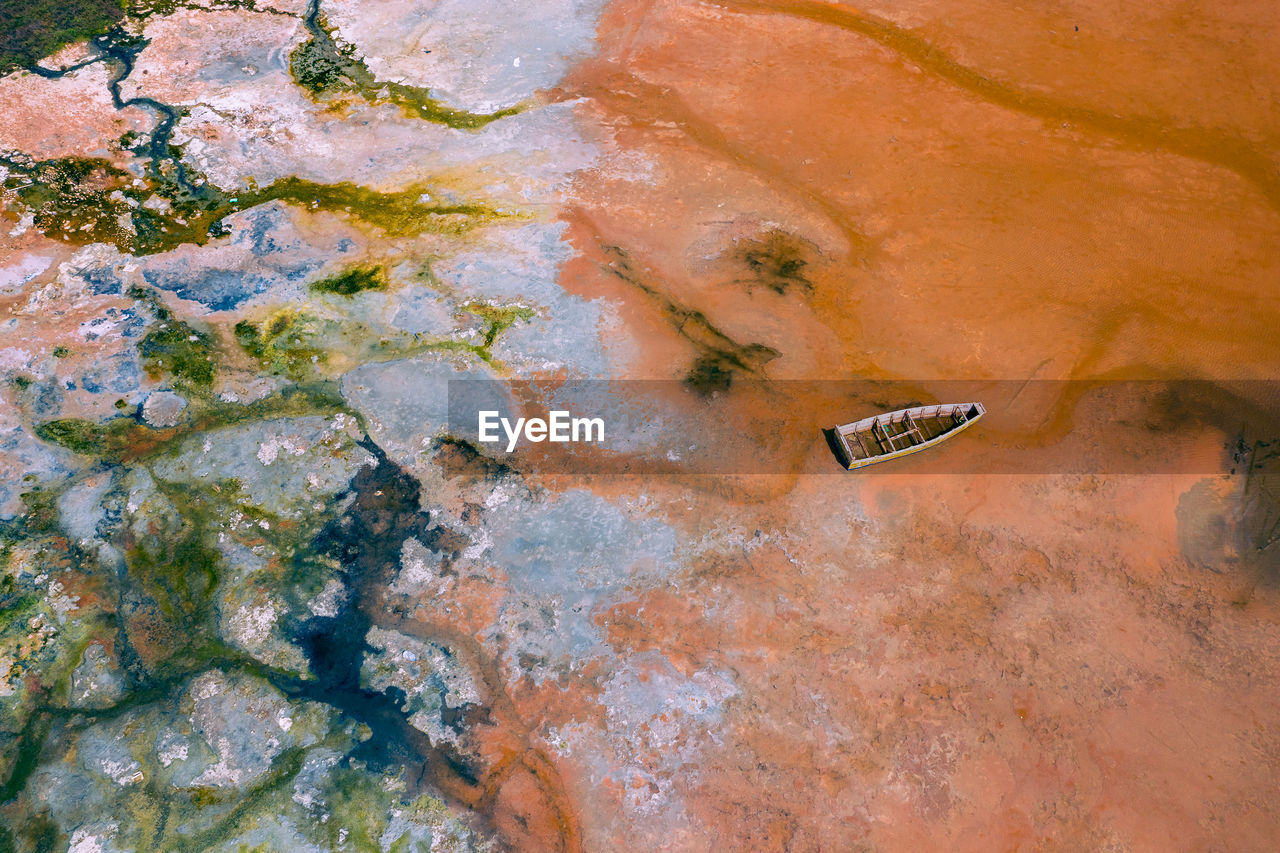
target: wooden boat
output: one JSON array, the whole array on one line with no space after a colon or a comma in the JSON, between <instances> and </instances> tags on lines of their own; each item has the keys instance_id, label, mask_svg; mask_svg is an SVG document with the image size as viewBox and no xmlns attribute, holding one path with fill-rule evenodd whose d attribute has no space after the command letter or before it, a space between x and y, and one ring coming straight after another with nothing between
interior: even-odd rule
<instances>
[{"instance_id":1,"label":"wooden boat","mask_svg":"<svg viewBox=\"0 0 1280 853\"><path fill-rule=\"evenodd\" d=\"M937 445L969 427L986 413L984 406L978 402L956 404L944 404L914 407L874 416L835 428L834 435L837 452L848 469L852 470L880 462L905 456Z\"/></svg>"}]
</instances>

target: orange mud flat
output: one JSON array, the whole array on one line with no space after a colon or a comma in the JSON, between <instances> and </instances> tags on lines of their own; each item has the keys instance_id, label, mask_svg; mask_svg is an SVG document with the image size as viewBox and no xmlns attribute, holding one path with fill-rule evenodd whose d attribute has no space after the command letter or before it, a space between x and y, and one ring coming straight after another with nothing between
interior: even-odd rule
<instances>
[{"instance_id":1,"label":"orange mud flat","mask_svg":"<svg viewBox=\"0 0 1280 853\"><path fill-rule=\"evenodd\" d=\"M578 99L581 128L604 152L596 166L576 175L568 233L580 254L561 274L569 291L611 302L618 314L615 375L640 378L901 379L1272 379L1280 368L1280 33L1271 7L1255 2L1170 6L1073 0L1044 9L994 2L852 6L803 0L619 0L601 18L598 54L577 69L558 95ZM1225 466L1221 476L852 476L644 482L646 496L677 525L740 529L744 546L695 557L692 573L596 616L619 652L661 655L681 672L731 671L739 690L713 728L684 731L675 746L639 736L612 742L613 756L652 770L632 786L596 783L599 767L577 752L558 759L588 849L765 850L1266 850L1280 834L1280 710L1280 566L1264 532L1280 490ZM1152 455L1220 453L1235 429L1226 407L1218 423L1162 421ZM515 692L512 701L562 728L583 719L599 685L572 680L553 690ZM1019 439L1032 446L1087 428L1074 416L1079 394L1031 400ZM690 757L677 773L659 770L670 748ZM979 428L953 443L992 444ZM1254 435L1280 429L1263 415Z\"/></svg>"}]
</instances>

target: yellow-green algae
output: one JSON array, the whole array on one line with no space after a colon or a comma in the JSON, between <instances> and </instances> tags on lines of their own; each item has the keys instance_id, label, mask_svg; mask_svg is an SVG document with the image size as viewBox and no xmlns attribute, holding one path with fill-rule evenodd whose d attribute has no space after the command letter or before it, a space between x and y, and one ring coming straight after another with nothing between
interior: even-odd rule
<instances>
[{"instance_id":1,"label":"yellow-green algae","mask_svg":"<svg viewBox=\"0 0 1280 853\"><path fill-rule=\"evenodd\" d=\"M152 296L142 291L131 294L149 300L156 320L144 344L144 361L190 393L191 419L182 426L156 430L127 415L102 423L60 418L37 426L40 437L110 464L144 468L155 486L154 505L146 508L147 523L121 529L117 542L124 557L124 571L103 573L104 583L122 583L133 608L142 608L149 625L140 632L126 619L116 642L149 645L147 658L131 663L133 679L124 698L110 708L93 711L89 718L109 717L158 698L190 675L213 667L261 673L274 683L298 683L299 676L260 664L216 638L214 601L224 560L214 541L241 517L274 554L268 574L288 596L311 593L338 569L332 558L314 545L320 526L332 521L332 511L288 523L251 504L240 483L232 479L196 484L167 482L148 461L161 454L175 453L195 435L237 423L309 414L345 412L362 424L358 414L348 410L332 383L312 382L294 386L248 405L226 403L212 396L212 381L220 370L214 335L179 322ZM215 822L195 829L197 846L228 838L284 807L304 754L296 751L279 755L266 778L231 802L208 791L192 790L189 804L153 787L152 775L120 805L146 849L189 849L194 839L181 818L187 808L215 808ZM348 845L362 850L386 833L388 809L411 805L384 785L365 786L363 772L353 769L325 782L332 827L349 826ZM67 691L61 688L31 698L5 747L10 757L0 803L15 799L35 769L52 719L73 720L55 697ZM61 490L34 489L26 495L28 512L7 530L28 549L37 535L58 535L57 497ZM22 821L26 834L18 843L59 844L58 828L27 814ZM525 312L487 308L494 337ZM65 683L80 654L68 647L61 670L41 664L41 671ZM41 605L34 593L25 607L22 589L3 601L18 615ZM413 802L416 818L445 817L438 801ZM297 319L276 318L268 330L279 338L298 331ZM318 840L332 842L327 827L317 827ZM15 839L0 832L0 850ZM356 337L370 330L356 323Z\"/></svg>"},{"instance_id":2,"label":"yellow-green algae","mask_svg":"<svg viewBox=\"0 0 1280 853\"><path fill-rule=\"evenodd\" d=\"M212 543L232 518L250 509L240 484L231 478L208 484L178 484L153 476L159 502L147 509L150 524L125 529L128 571L122 575L137 602L137 593L154 602L164 619L167 641L160 657L146 666L146 677L115 705L81 716L56 703L33 707L11 751L10 771L0 791L0 804L15 800L36 768L53 720L76 728L169 697L190 675L207 670L239 671L260 677L293 693L304 681L296 674L261 664L218 640L212 625L212 598L223 558ZM142 785L128 792L119 806L130 819L128 837L148 850L202 849L252 828L260 818L268 821L289 809L293 782L311 748L344 754L354 745L351 727L334 720L321 744L285 750L273 760L267 774L246 790L231 792L208 788L160 789L157 774L147 771ZM430 798L406 799L403 781L396 775L370 774L359 764L338 766L325 777L317 792L328 819L302 830L320 843L373 851L390 826L390 815L401 812L420 825L435 826L451 835L459 831L441 802ZM315 542L320 526L332 519L332 510L306 522L290 535L273 516L270 531L293 542L293 549L279 552L276 573L289 589L299 573L314 573ZM20 817L21 839L0 833L0 850L14 843L58 843L58 828L40 817L39 803L28 797L7 807L6 817ZM28 499L32 507L47 508L53 505L53 493L37 492ZM133 756L146 769L152 760L149 749L138 748ZM395 839L396 849L406 849L408 834ZM65 654L68 667L80 654ZM128 628L119 641L130 642Z\"/></svg>"},{"instance_id":3,"label":"yellow-green algae","mask_svg":"<svg viewBox=\"0 0 1280 853\"><path fill-rule=\"evenodd\" d=\"M140 461L174 449L182 440L193 434L238 423L275 418L342 412L360 420L358 413L349 410L336 389L327 383L311 383L290 387L248 404L234 404L216 400L191 402L192 416L181 426L153 429L131 416L121 416L99 423L78 418L62 418L40 423L36 428L37 437L78 453L116 464Z\"/></svg>"},{"instance_id":4,"label":"yellow-green algae","mask_svg":"<svg viewBox=\"0 0 1280 853\"><path fill-rule=\"evenodd\" d=\"M436 202L432 194L439 189L427 183L414 183L400 190L385 192L371 189L348 182L321 184L295 177L287 177L274 182L264 189L252 189L240 195L237 209L243 209L272 200L281 200L311 209L343 213L380 228L390 236L404 236L427 232L450 234L460 234L473 227L514 216L479 202Z\"/></svg>"},{"instance_id":5,"label":"yellow-green algae","mask_svg":"<svg viewBox=\"0 0 1280 853\"><path fill-rule=\"evenodd\" d=\"M345 270L335 275L312 283L309 288L314 292L335 294L345 296L353 296L358 293L369 290L385 290L388 286L386 273L381 266L357 266Z\"/></svg>"},{"instance_id":6,"label":"yellow-green algae","mask_svg":"<svg viewBox=\"0 0 1280 853\"><path fill-rule=\"evenodd\" d=\"M59 529L57 503L67 484L35 488L22 495L25 511L13 519L0 520L0 658L7 662L6 671L0 673L17 690L0 698L0 772L4 780L0 788L0 804L12 798L21 787L21 780L34 769L47 725L42 708L68 702L71 674L91 637L100 634L110 619L104 613L86 609L89 602L97 600L111 579L93 575L87 555ZM75 593L82 597L78 608L66 615L56 610L52 598L69 576L78 576Z\"/></svg>"},{"instance_id":7,"label":"yellow-green algae","mask_svg":"<svg viewBox=\"0 0 1280 853\"><path fill-rule=\"evenodd\" d=\"M175 386L189 393L200 394L212 386L217 370L215 338L210 334L176 318L155 293L136 286L129 289L128 296L147 304L156 322L139 344L139 351L148 374L154 379L166 376L172 380Z\"/></svg>"},{"instance_id":8,"label":"yellow-green algae","mask_svg":"<svg viewBox=\"0 0 1280 853\"><path fill-rule=\"evenodd\" d=\"M16 152L0 153L0 165L9 170L2 183L4 208L28 210L39 230L47 236L73 244L112 243L123 253L142 256L166 251L182 244L202 245L225 233L225 217L275 199L309 209L343 214L383 230L389 237L430 233L457 235L479 225L517 216L480 202L436 201L437 186L418 182L396 191L379 191L348 182L325 184L291 176L261 188L253 184L233 195L198 177L186 188L167 178L163 170L140 178L104 159L75 157L36 161ZM169 212L142 206L152 195L169 201Z\"/></svg>"},{"instance_id":9,"label":"yellow-green algae","mask_svg":"<svg viewBox=\"0 0 1280 853\"><path fill-rule=\"evenodd\" d=\"M237 343L269 373L301 379L315 374L320 364L328 360L327 349L313 343L322 333L320 319L297 309L286 308L277 311L258 326L245 319L235 324L234 331Z\"/></svg>"},{"instance_id":10,"label":"yellow-green algae","mask_svg":"<svg viewBox=\"0 0 1280 853\"><path fill-rule=\"evenodd\" d=\"M155 602L166 620L179 622L188 629L199 622L208 612L218 580L221 555L212 544L213 534L220 526L215 524L216 515L197 491L156 480L157 487L173 505L182 507L181 514L177 516L178 529L160 529L157 533L139 537L126 552L129 578ZM192 639L193 631L174 631L175 639Z\"/></svg>"},{"instance_id":11,"label":"yellow-green algae","mask_svg":"<svg viewBox=\"0 0 1280 853\"><path fill-rule=\"evenodd\" d=\"M295 49L290 57L290 70L296 82L319 103L336 95L348 94L357 96L373 104L389 103L399 107L405 115L458 129L475 130L499 119L516 114L527 108L528 104L521 104L485 114L451 108L432 95L429 89L396 82L379 81L357 55L352 45L339 45L326 21L318 12L318 5L313 3L306 20L312 38Z\"/></svg>"},{"instance_id":12,"label":"yellow-green algae","mask_svg":"<svg viewBox=\"0 0 1280 853\"><path fill-rule=\"evenodd\" d=\"M479 349L483 351L481 356L487 361L492 360L491 348L499 336L519 321L527 322L535 316L535 312L532 308L516 305L496 305L475 301L466 303L462 308L463 311L481 318L488 323L484 336L484 343Z\"/></svg>"},{"instance_id":13,"label":"yellow-green algae","mask_svg":"<svg viewBox=\"0 0 1280 853\"><path fill-rule=\"evenodd\" d=\"M200 387L207 387L212 384L216 366L213 359L213 340L208 333L198 331L186 323L171 318L163 322L143 339L140 345L140 351L148 371L153 377L166 373L181 385L190 384Z\"/></svg>"},{"instance_id":14,"label":"yellow-green algae","mask_svg":"<svg viewBox=\"0 0 1280 853\"><path fill-rule=\"evenodd\" d=\"M324 374L334 363L341 369L350 364L391 361L429 352L455 353L473 357L497 366L492 349L500 335L518 321L532 319L534 310L523 306L503 306L471 301L460 308L460 312L480 317L486 324L480 344L456 338L436 337L397 330L379 331L362 322L324 312L320 306L287 307L279 309L260 322L241 320L233 327L237 342L266 372L302 381Z\"/></svg>"}]
</instances>

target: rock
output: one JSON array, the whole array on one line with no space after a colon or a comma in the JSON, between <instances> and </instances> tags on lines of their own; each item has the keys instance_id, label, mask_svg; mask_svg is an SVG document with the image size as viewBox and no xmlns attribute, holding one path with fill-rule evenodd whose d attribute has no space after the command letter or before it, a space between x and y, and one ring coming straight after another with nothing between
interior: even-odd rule
<instances>
[{"instance_id":1,"label":"rock","mask_svg":"<svg viewBox=\"0 0 1280 853\"><path fill-rule=\"evenodd\" d=\"M476 678L459 658L442 645L413 638L399 632L375 628L368 633L366 640L370 647L361 670L361 685L382 692L394 687L403 692L402 710L409 714L409 723L430 736L433 743L459 741L459 726L451 721L468 705L478 705L481 700Z\"/></svg>"},{"instance_id":2,"label":"rock","mask_svg":"<svg viewBox=\"0 0 1280 853\"><path fill-rule=\"evenodd\" d=\"M179 395L170 391L156 391L149 394L142 408L143 417L147 424L156 428L167 428L177 426L186 420L187 401Z\"/></svg>"}]
</instances>

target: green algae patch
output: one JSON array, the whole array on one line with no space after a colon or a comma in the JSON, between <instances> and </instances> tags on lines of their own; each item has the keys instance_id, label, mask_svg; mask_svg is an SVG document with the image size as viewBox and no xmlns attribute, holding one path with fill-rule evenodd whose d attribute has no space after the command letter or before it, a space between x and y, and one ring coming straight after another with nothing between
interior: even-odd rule
<instances>
[{"instance_id":1,"label":"green algae patch","mask_svg":"<svg viewBox=\"0 0 1280 853\"><path fill-rule=\"evenodd\" d=\"M25 208L42 234L75 245L110 243L125 254L148 255L167 251L184 244L202 245L227 233L224 219L230 215L276 199L307 209L342 214L380 228L392 237L425 233L460 235L472 227L518 216L478 202L435 200L436 187L418 182L398 191L383 192L347 182L323 184L295 177L282 178L263 188L252 186L233 195L221 190L199 175L178 182L170 169L151 169L142 180L104 159L75 157L36 161L19 154L0 155L0 165L10 170L0 186L10 209ZM166 211L143 205L154 197L169 202Z\"/></svg>"},{"instance_id":2,"label":"green algae patch","mask_svg":"<svg viewBox=\"0 0 1280 853\"><path fill-rule=\"evenodd\" d=\"M188 711L175 702L176 688L195 674L212 670L237 671L265 680L290 698L332 703L324 686L292 671L257 662L217 637L218 592L233 563L214 546L223 532L252 547L260 547L257 525L236 520L242 514L252 519L243 483L233 477L175 480L157 463L122 488L138 506L112 539L125 555L126 571L106 573L119 588L120 632L115 635L132 677L128 692L110 707L87 714L71 708L40 708L24 722L21 739L5 743L11 765L18 765L4 786L5 800L16 800L5 814L15 835L30 829L47 806L26 783L34 771L53 774L76 765L74 732L120 717L129 725L103 731L131 733L130 752L146 779L122 792L105 782L106 798L86 789L86 804L97 813L115 814L124 828L115 840L127 849L184 850L221 846L239 850L262 840L264 849L287 847L269 829L277 816L319 846L377 850L385 838L396 849L418 849L442 838L446 846L468 847L469 834L439 801L424 797L408 803L401 769L387 774L370 773L353 752L351 725L335 726L336 713L314 720L317 727L329 726L327 737L283 748L255 782L233 788L183 787L169 780L156 763L155 738L163 724L181 723ZM330 563L326 576L336 576L336 559L318 538L321 526L337 528L336 501L289 533L276 517L262 535L276 549L272 534L291 540L298 553L273 556L250 583L277 586L276 572L292 583L294 569L312 578L318 550ZM306 408L332 404L327 385L295 390L255 407L206 403L206 423L219 413L242 419L262 420L291 406ZM317 794L327 820L314 820L315 807L292 800L294 781L312 755L322 776L307 775L307 789ZM49 838L68 831L67 813L53 811L62 828L48 823ZM290 607L305 614L305 597L287 600ZM367 523L376 525L385 509L380 503ZM57 721L56 734L42 750L52 721ZM45 849L22 837L22 849ZM351 756L333 767L330 756ZM335 693L340 701L346 693L340 683ZM157 703L155 713L146 714L148 703Z\"/></svg>"},{"instance_id":3,"label":"green algae patch","mask_svg":"<svg viewBox=\"0 0 1280 853\"><path fill-rule=\"evenodd\" d=\"M358 414L349 408L335 385L328 382L318 381L295 385L248 404L216 402L209 405L202 411L189 432L198 432L240 423L271 419L312 415L332 415L341 413L360 420Z\"/></svg>"},{"instance_id":4,"label":"green algae patch","mask_svg":"<svg viewBox=\"0 0 1280 853\"><path fill-rule=\"evenodd\" d=\"M387 290L388 283L385 271L379 265L370 267L357 267L346 270L334 276L312 283L309 288L314 292L351 296L369 290Z\"/></svg>"},{"instance_id":5,"label":"green algae patch","mask_svg":"<svg viewBox=\"0 0 1280 853\"><path fill-rule=\"evenodd\" d=\"M166 481L152 474L156 491L140 503L145 524L135 523L124 530L123 548L131 599L122 611L128 641L149 674L156 678L167 671L196 668L212 642L216 643L216 632L210 622L216 613L215 600L224 559L215 542L227 529L227 518L237 508L214 489Z\"/></svg>"},{"instance_id":6,"label":"green algae patch","mask_svg":"<svg viewBox=\"0 0 1280 853\"><path fill-rule=\"evenodd\" d=\"M95 604L110 582L104 578L91 578L84 554L51 523L28 525L29 517L0 522L0 660L6 661L0 674L7 689L0 697L0 773L9 776L1 801L6 801L21 790L25 773L21 756L29 746L38 753L41 736L28 737L38 732L47 703L62 704L69 693L71 674L90 637L103 629L105 621ZM61 610L57 600L63 587L49 588L50 578L75 590L81 599L72 613ZM36 499L47 506L57 493L51 490Z\"/></svg>"},{"instance_id":7,"label":"green algae patch","mask_svg":"<svg viewBox=\"0 0 1280 853\"><path fill-rule=\"evenodd\" d=\"M168 319L146 335L140 343L140 352L147 370L153 379L165 374L172 377L177 384L188 384L203 388L211 386L215 377L214 347L212 338L208 333L198 331L182 321Z\"/></svg>"},{"instance_id":8,"label":"green algae patch","mask_svg":"<svg viewBox=\"0 0 1280 853\"><path fill-rule=\"evenodd\" d=\"M119 461L131 457L146 455L147 451L166 443L176 431L172 429L152 429L129 417L119 417L100 423L77 418L62 418L38 424L34 432L40 439L61 446L79 454L99 457L111 461Z\"/></svg>"},{"instance_id":9,"label":"green algae patch","mask_svg":"<svg viewBox=\"0 0 1280 853\"><path fill-rule=\"evenodd\" d=\"M0 156L0 164L10 170L2 185L5 196L30 211L35 225L48 237L79 245L102 242L115 245L121 252L142 255L165 251L184 242L201 244L217 234L216 222L236 209L220 191L208 184L184 189L158 171L143 181L105 159L73 157L36 161L22 155ZM153 195L170 201L170 211L163 212L142 206Z\"/></svg>"},{"instance_id":10,"label":"green algae patch","mask_svg":"<svg viewBox=\"0 0 1280 853\"><path fill-rule=\"evenodd\" d=\"M245 819L262 809L269 797L276 792L283 793L302 769L307 749L294 746L277 756L264 780L251 788L240 797L227 815L211 827L190 835L175 833L160 849L167 851L181 851L213 848L230 837Z\"/></svg>"},{"instance_id":11,"label":"green algae patch","mask_svg":"<svg viewBox=\"0 0 1280 853\"><path fill-rule=\"evenodd\" d=\"M314 374L317 366L327 360L327 350L313 342L319 337L323 321L305 312L292 309L282 309L271 316L259 326L243 319L233 328L236 339L243 349L270 373L300 379Z\"/></svg>"},{"instance_id":12,"label":"green algae patch","mask_svg":"<svg viewBox=\"0 0 1280 853\"><path fill-rule=\"evenodd\" d=\"M490 349L500 335L519 321L529 322L535 315L535 311L529 307L514 305L496 305L480 302L470 302L462 306L463 311L483 319L488 323L484 336L484 342L481 348L487 361L491 358Z\"/></svg>"},{"instance_id":13,"label":"green algae patch","mask_svg":"<svg viewBox=\"0 0 1280 853\"><path fill-rule=\"evenodd\" d=\"M6 803L14 799L24 788L28 779L38 765L42 749L50 729L50 717L46 714L34 714L27 722L21 734L16 754L12 756L12 768L4 784L0 786L0 803Z\"/></svg>"},{"instance_id":14,"label":"green algae patch","mask_svg":"<svg viewBox=\"0 0 1280 853\"><path fill-rule=\"evenodd\" d=\"M321 32L296 48L290 55L290 70L295 82L314 98L354 89L356 84L351 75L360 73L363 66L353 55L352 48L338 48L327 29L322 28Z\"/></svg>"},{"instance_id":15,"label":"green algae patch","mask_svg":"<svg viewBox=\"0 0 1280 853\"><path fill-rule=\"evenodd\" d=\"M347 844L360 851L376 851L382 849L379 840L388 828L389 822L386 810L369 807L388 798L381 788L380 779L372 774L348 767L335 767L321 791L323 801L335 817L323 826L330 849L337 849Z\"/></svg>"},{"instance_id":16,"label":"green algae patch","mask_svg":"<svg viewBox=\"0 0 1280 853\"><path fill-rule=\"evenodd\" d=\"M37 595L12 591L0 594L0 602L3 606L0 610L0 637L7 641L19 635L24 635L30 631L29 620L40 611L42 599ZM10 581L9 586L13 586L9 575L5 578Z\"/></svg>"},{"instance_id":17,"label":"green algae patch","mask_svg":"<svg viewBox=\"0 0 1280 853\"><path fill-rule=\"evenodd\" d=\"M321 184L295 177L289 177L278 180L262 190L252 190L239 200L243 206L252 206L270 200L280 200L293 203L308 209L344 213L382 229L390 236L404 236L427 232L451 234L461 233L473 226L487 223L510 216L482 203L470 202L437 202L431 192L437 188L424 184L413 184L400 191L382 192L348 182Z\"/></svg>"},{"instance_id":18,"label":"green algae patch","mask_svg":"<svg viewBox=\"0 0 1280 853\"><path fill-rule=\"evenodd\" d=\"M318 14L313 13L305 20L313 37L295 49L290 57L290 71L296 83L318 102L342 95L356 96L376 105L385 103L397 106L406 116L444 125L457 129L477 130L496 120L522 112L528 106L523 104L484 114L451 108L432 95L430 89L393 82L379 81L356 54L353 46L338 44L331 30Z\"/></svg>"},{"instance_id":19,"label":"green algae patch","mask_svg":"<svg viewBox=\"0 0 1280 853\"><path fill-rule=\"evenodd\" d=\"M119 417L100 423L77 418L61 418L36 425L35 433L41 440L58 445L82 455L97 457L109 462L118 462L145 457L167 445L179 431L172 428L153 430L131 417Z\"/></svg>"},{"instance_id":20,"label":"green algae patch","mask_svg":"<svg viewBox=\"0 0 1280 853\"><path fill-rule=\"evenodd\" d=\"M233 328L237 343L267 372L301 381L345 371L358 364L392 361L431 352L456 354L496 364L491 348L498 337L516 321L533 317L532 308L491 306L478 303L463 310L488 320L483 340L479 344L455 338L441 338L395 330L378 329L346 317L284 307L258 323L243 319Z\"/></svg>"},{"instance_id":21,"label":"green algae patch","mask_svg":"<svg viewBox=\"0 0 1280 853\"><path fill-rule=\"evenodd\" d=\"M169 620L179 620L189 629L191 620L206 611L218 580L219 551L207 544L206 524L191 524L177 537L163 536L148 537L149 541L131 548L126 554L129 575L158 605L162 614ZM192 506L185 508L185 518L190 519Z\"/></svg>"},{"instance_id":22,"label":"green algae patch","mask_svg":"<svg viewBox=\"0 0 1280 853\"><path fill-rule=\"evenodd\" d=\"M0 853L12 853L19 850L29 850L41 853L58 849L59 840L63 838L58 826L46 815L40 815L24 822L12 831L7 827L0 825ZM22 841L21 847L16 844L15 838Z\"/></svg>"},{"instance_id":23,"label":"green algae patch","mask_svg":"<svg viewBox=\"0 0 1280 853\"><path fill-rule=\"evenodd\" d=\"M11 192L31 213L34 223L46 236L77 243L107 242L126 247L132 245L133 231L122 224L132 211L123 189L129 187L130 175L106 160L94 158L72 157L41 161L27 161L0 157L0 163L11 171L2 184L8 196Z\"/></svg>"},{"instance_id":24,"label":"green algae patch","mask_svg":"<svg viewBox=\"0 0 1280 853\"><path fill-rule=\"evenodd\" d=\"M59 516L57 506L60 491L37 487L20 495L24 508L21 518L24 530L28 533L41 534L53 531L57 525Z\"/></svg>"},{"instance_id":25,"label":"green algae patch","mask_svg":"<svg viewBox=\"0 0 1280 853\"><path fill-rule=\"evenodd\" d=\"M356 417L349 409L338 392L327 384L320 382L288 388L247 405L217 401L196 405L194 414L185 425L166 428L151 428L131 417L123 416L99 423L77 418L62 418L38 424L35 431L38 438L80 454L95 457L114 464L128 463L146 459L168 450L192 434L250 421L318 414L327 415L341 412Z\"/></svg>"},{"instance_id":26,"label":"green algae patch","mask_svg":"<svg viewBox=\"0 0 1280 853\"><path fill-rule=\"evenodd\" d=\"M34 65L41 59L55 53L63 46L101 34L124 18L125 6L123 0L6 0L0 4L4 26L0 30L0 75L7 74L17 68Z\"/></svg>"},{"instance_id":27,"label":"green algae patch","mask_svg":"<svg viewBox=\"0 0 1280 853\"><path fill-rule=\"evenodd\" d=\"M145 369L151 378L156 379L167 376L181 389L199 394L206 392L213 383L217 370L215 339L212 335L176 318L163 302L155 293L135 285L129 289L128 296L147 304L155 318L155 325L141 341L139 347Z\"/></svg>"}]
</instances>

